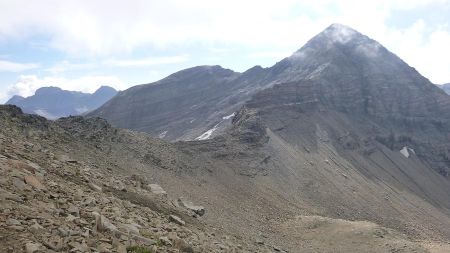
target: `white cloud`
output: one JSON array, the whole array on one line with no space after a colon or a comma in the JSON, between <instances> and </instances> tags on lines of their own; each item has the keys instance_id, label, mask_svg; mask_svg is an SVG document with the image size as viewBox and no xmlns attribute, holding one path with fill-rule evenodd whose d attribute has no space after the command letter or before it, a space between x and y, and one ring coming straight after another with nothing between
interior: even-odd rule
<instances>
[{"instance_id":1,"label":"white cloud","mask_svg":"<svg viewBox=\"0 0 450 253\"><path fill-rule=\"evenodd\" d=\"M46 77L40 78L34 75L21 75L18 79L16 83L6 88L4 92L0 93L0 102L4 102L14 95L18 95L26 97L33 95L38 88L46 86L55 86L67 90L82 91L91 93L103 85L107 85L119 89L124 89L124 83L118 78L114 76L84 76L79 78L71 79L60 77Z\"/></svg>"},{"instance_id":2,"label":"white cloud","mask_svg":"<svg viewBox=\"0 0 450 253\"><path fill-rule=\"evenodd\" d=\"M262 52L257 52L249 54L248 56L249 58L258 59L265 59L269 58L274 59L282 59L292 54L292 52L284 51L260 51Z\"/></svg>"},{"instance_id":3,"label":"white cloud","mask_svg":"<svg viewBox=\"0 0 450 253\"><path fill-rule=\"evenodd\" d=\"M177 56L157 57L153 57L142 59L114 59L106 60L103 64L109 66L122 67L140 67L156 65L161 65L179 63L185 62L190 58L186 55L181 55Z\"/></svg>"},{"instance_id":4,"label":"white cloud","mask_svg":"<svg viewBox=\"0 0 450 253\"><path fill-rule=\"evenodd\" d=\"M53 66L46 69L45 70L55 75L65 72L70 71L74 71L90 69L98 67L98 64L92 63L73 63L69 61L65 60L57 63L53 65Z\"/></svg>"},{"instance_id":5,"label":"white cloud","mask_svg":"<svg viewBox=\"0 0 450 253\"><path fill-rule=\"evenodd\" d=\"M127 1L111 0L69 0L65 1L51 0L2 0L0 4L0 39L26 39L38 34L49 38L52 47L68 53L73 57L97 56L101 55L117 66L141 66L154 64L155 60L116 60L116 54L122 55L140 48L150 47L162 49L198 44L213 48L218 45L234 44L264 52L294 52L310 38L330 24L337 22L351 26L379 41L435 82L450 81L448 47L449 28L442 24L426 24L431 33L422 32L413 24L403 29L388 26L387 21L395 10L412 10L433 4L450 5L450 0L380 0L376 1L332 0L299 1L293 0L249 0L245 1L237 0L220 1L200 0L185 1L181 0L131 0ZM279 55L273 54L274 62L278 60Z\"/></svg>"},{"instance_id":6,"label":"white cloud","mask_svg":"<svg viewBox=\"0 0 450 253\"><path fill-rule=\"evenodd\" d=\"M34 63L20 63L9 61L4 60L0 60L0 72L22 72L27 70L34 69L39 67L39 65Z\"/></svg>"}]
</instances>

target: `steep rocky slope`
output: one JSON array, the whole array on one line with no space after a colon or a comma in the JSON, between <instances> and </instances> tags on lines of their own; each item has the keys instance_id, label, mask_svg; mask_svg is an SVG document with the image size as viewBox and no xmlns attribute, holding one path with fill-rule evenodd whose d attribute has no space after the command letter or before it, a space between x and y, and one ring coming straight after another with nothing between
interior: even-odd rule
<instances>
[{"instance_id":1,"label":"steep rocky slope","mask_svg":"<svg viewBox=\"0 0 450 253\"><path fill-rule=\"evenodd\" d=\"M400 150L408 146L413 147L419 156L434 169L447 177L450 164L446 133L449 126L450 100L447 95L419 73L377 42L346 26L334 24L313 38L305 45L291 56L266 69L255 67L241 74L217 67L198 67L182 71L154 84L138 86L123 92L90 115L104 117L116 126L150 133L156 137L172 140L208 139L224 132L239 109L247 103L254 106L255 97L261 100L257 107L289 105L300 108L331 109L348 115L359 121L369 119L379 125L378 129L367 129L368 125L361 125L362 129L366 128L365 135L370 135L391 149ZM286 118L284 112L280 111L280 117ZM272 115L271 120L275 120L279 115ZM276 93L271 93L275 87Z\"/></svg>"},{"instance_id":2,"label":"steep rocky slope","mask_svg":"<svg viewBox=\"0 0 450 253\"><path fill-rule=\"evenodd\" d=\"M192 167L191 159L169 144L138 134L111 128L104 120L94 119L87 121L77 117L65 118L52 123L39 116L23 114L18 107L0 105L0 169L2 176L0 183L0 252L110 252L183 252L249 252L269 250L267 246L247 242L239 236L230 236L206 223L202 217L205 208L193 205L178 192L164 191L157 183L160 176L166 176L165 184L170 184L183 190L189 189L190 180L172 179L174 172ZM153 173L161 174L154 178Z\"/></svg>"},{"instance_id":3,"label":"steep rocky slope","mask_svg":"<svg viewBox=\"0 0 450 253\"><path fill-rule=\"evenodd\" d=\"M157 82L133 87L119 93L118 96L108 102L103 106L88 115L105 118L115 126L149 133L156 137L172 140L184 140L205 139L218 129L217 133L222 132L231 121L232 114L237 111L244 101L264 84L261 80L266 74L263 68L256 67L241 74L218 66L200 66L180 71ZM207 130L212 130L209 135L201 137Z\"/></svg>"},{"instance_id":4,"label":"steep rocky slope","mask_svg":"<svg viewBox=\"0 0 450 253\"><path fill-rule=\"evenodd\" d=\"M55 119L72 115L79 115L88 112L97 108L116 95L117 91L109 86L102 86L92 94L63 90L57 87L43 87L36 90L35 94L26 98L16 95L6 102L6 104L12 104L21 107L25 112L40 115L49 119Z\"/></svg>"},{"instance_id":5,"label":"steep rocky slope","mask_svg":"<svg viewBox=\"0 0 450 253\"><path fill-rule=\"evenodd\" d=\"M231 116L237 112L241 106L255 94L276 84L293 82L303 80L320 80L315 92L324 92L322 95L330 105L337 105L341 110L375 113L385 115L390 113L403 114L412 119L417 119L425 115L440 115L443 111L434 105L448 100L444 94L416 71L375 41L346 26L334 24L313 38L304 46L291 56L286 58L269 68L254 67L243 73L236 73L217 66L203 66L180 71L158 82L134 87L125 91L89 115L105 118L115 126L149 133L156 137L172 140L189 140L210 138L223 132L231 123Z\"/></svg>"},{"instance_id":6,"label":"steep rocky slope","mask_svg":"<svg viewBox=\"0 0 450 253\"><path fill-rule=\"evenodd\" d=\"M28 247L57 252L69 250L76 251L123 252L125 246L141 245L156 252L280 252L344 252L356 250L360 252L430 252L426 247L444 247L450 235L449 202L447 196L450 186L447 180L423 164L414 156L409 158L380 145L378 150L368 155L362 150L339 152L329 124L324 121L305 127L305 142L301 147L284 138L282 130L273 129L260 111L246 107L237 114L227 134L210 140L170 144L143 134L113 128L103 120L72 117L50 122L41 117L22 114L18 108L3 105L0 109L1 121L1 166L3 178L1 182L1 247L4 252L17 252ZM179 197L205 207L206 212L201 216L179 205ZM168 194L162 196L160 189L152 189L150 184L160 184ZM179 225L169 215L179 216L187 224Z\"/></svg>"}]
</instances>

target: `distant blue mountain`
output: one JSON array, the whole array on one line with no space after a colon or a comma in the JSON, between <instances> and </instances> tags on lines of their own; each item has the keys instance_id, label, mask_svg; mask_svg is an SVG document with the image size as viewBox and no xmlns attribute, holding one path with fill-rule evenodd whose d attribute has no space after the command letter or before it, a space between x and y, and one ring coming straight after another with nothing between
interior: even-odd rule
<instances>
[{"instance_id":1,"label":"distant blue mountain","mask_svg":"<svg viewBox=\"0 0 450 253\"><path fill-rule=\"evenodd\" d=\"M450 83L446 83L448 84L438 85L438 87L439 87L443 90L448 94L450 95Z\"/></svg>"},{"instance_id":2,"label":"distant blue mountain","mask_svg":"<svg viewBox=\"0 0 450 253\"><path fill-rule=\"evenodd\" d=\"M36 90L35 94L26 98L16 95L7 101L6 104L12 104L21 107L24 112L40 115L49 119L55 119L71 115L79 115L93 110L99 107L117 94L117 92L114 88L107 86L102 86L92 94L75 91L71 91L63 90L57 87L43 87Z\"/></svg>"}]
</instances>

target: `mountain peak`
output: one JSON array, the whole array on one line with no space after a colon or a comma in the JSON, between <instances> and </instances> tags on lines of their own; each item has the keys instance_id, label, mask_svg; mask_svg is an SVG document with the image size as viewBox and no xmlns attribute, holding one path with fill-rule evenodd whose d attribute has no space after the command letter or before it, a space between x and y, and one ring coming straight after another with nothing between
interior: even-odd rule
<instances>
[{"instance_id":1,"label":"mountain peak","mask_svg":"<svg viewBox=\"0 0 450 253\"><path fill-rule=\"evenodd\" d=\"M330 25L324 30L330 30L341 31L341 32L343 31L351 33L358 33L358 31L346 25L345 25L338 23L334 23Z\"/></svg>"},{"instance_id":2,"label":"mountain peak","mask_svg":"<svg viewBox=\"0 0 450 253\"><path fill-rule=\"evenodd\" d=\"M41 95L50 94L54 94L62 91L62 89L58 87L50 86L48 87L42 87L38 89L35 91L35 95Z\"/></svg>"},{"instance_id":3,"label":"mountain peak","mask_svg":"<svg viewBox=\"0 0 450 253\"><path fill-rule=\"evenodd\" d=\"M333 46L346 45L352 45L369 44L378 43L354 29L350 27L340 24L335 23L329 26L324 30L320 33L311 39L304 47L315 47L315 48L319 47L323 49L323 47L329 48Z\"/></svg>"},{"instance_id":4,"label":"mountain peak","mask_svg":"<svg viewBox=\"0 0 450 253\"><path fill-rule=\"evenodd\" d=\"M18 103L26 98L23 97L18 95L15 95L9 99L5 104L13 104Z\"/></svg>"},{"instance_id":5,"label":"mountain peak","mask_svg":"<svg viewBox=\"0 0 450 253\"><path fill-rule=\"evenodd\" d=\"M321 38L325 38L332 42L337 43L344 44L356 38L363 36L365 36L352 28L349 27L341 24L333 24L328 27L322 32L318 35Z\"/></svg>"},{"instance_id":6,"label":"mountain peak","mask_svg":"<svg viewBox=\"0 0 450 253\"><path fill-rule=\"evenodd\" d=\"M109 86L102 86L98 88L93 94L104 94L117 93L116 89L113 88Z\"/></svg>"},{"instance_id":7,"label":"mountain peak","mask_svg":"<svg viewBox=\"0 0 450 253\"><path fill-rule=\"evenodd\" d=\"M312 55L320 54L329 55L329 56L345 52L346 56L351 52L353 54L357 54L363 57L372 58L380 57L380 51L383 47L381 44L356 30L350 27L336 23L329 26L311 39L302 47L287 59L292 63L304 62L305 57L316 57ZM335 51L332 54L330 50Z\"/></svg>"}]
</instances>

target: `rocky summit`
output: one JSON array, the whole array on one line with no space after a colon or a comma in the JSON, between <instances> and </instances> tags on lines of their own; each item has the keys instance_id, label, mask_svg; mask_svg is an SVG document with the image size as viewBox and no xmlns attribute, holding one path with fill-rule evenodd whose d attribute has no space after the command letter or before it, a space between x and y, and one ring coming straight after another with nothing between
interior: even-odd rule
<instances>
[{"instance_id":1,"label":"rocky summit","mask_svg":"<svg viewBox=\"0 0 450 253\"><path fill-rule=\"evenodd\" d=\"M21 109L13 105L0 106L0 169L3 176L0 180L0 252L331 252L426 252L431 253L450 252L450 185L449 176L450 96L377 42L349 27L335 23L310 40L296 52L269 68L254 67L240 74L217 66L201 66L183 70L155 83L136 86L122 92L86 117L70 117L49 121L42 117L23 113Z\"/></svg>"}]
</instances>

